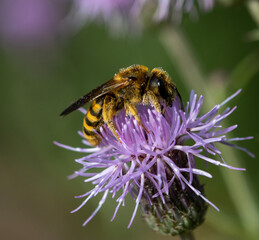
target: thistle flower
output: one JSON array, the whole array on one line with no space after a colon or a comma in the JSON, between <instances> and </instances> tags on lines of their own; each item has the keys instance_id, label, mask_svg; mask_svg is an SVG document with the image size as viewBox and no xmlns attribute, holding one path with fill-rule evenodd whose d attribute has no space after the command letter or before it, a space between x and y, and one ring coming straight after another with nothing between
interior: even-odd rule
<instances>
[{"instance_id":1,"label":"thistle flower","mask_svg":"<svg viewBox=\"0 0 259 240\"><path fill-rule=\"evenodd\" d=\"M2 40L7 47L12 47L12 46L29 49L34 48L39 48L43 46L48 46L54 43L57 37L63 16L62 11L64 9L64 5L57 0L2 0L0 3L0 40Z\"/></svg>"},{"instance_id":2,"label":"thistle flower","mask_svg":"<svg viewBox=\"0 0 259 240\"><path fill-rule=\"evenodd\" d=\"M214 0L155 0L151 1L141 0L72 0L73 4L72 9L69 15L69 22L71 21L71 17L79 24L83 23L87 20L94 21L102 20L103 21L113 28L122 29L126 27L126 31L133 27L135 29L140 28L143 21L150 22L150 15L154 23L168 20L172 20L175 22L180 22L183 14L188 13L192 17L197 17L197 10L196 5L202 11L208 11L212 9L214 5Z\"/></svg>"},{"instance_id":3,"label":"thistle flower","mask_svg":"<svg viewBox=\"0 0 259 240\"><path fill-rule=\"evenodd\" d=\"M107 126L103 126L100 130L102 139L101 145L91 148L85 139L81 141L88 147L80 148L75 148L55 142L58 146L74 151L89 154L76 160L83 167L69 178L84 177L86 182L90 182L94 185L93 189L76 198L84 198L82 204L71 212L76 212L81 208L92 198L99 194L103 194L98 206L88 219L82 225L86 225L96 214L105 202L109 194L116 199L118 204L111 220L114 219L120 206L125 204L125 198L129 193L136 202L128 227L130 227L136 214L139 205L148 224L155 230L172 235L181 234L190 230L202 223L208 205L218 209L204 194L203 186L199 183L198 176L213 177L210 173L196 167L196 163L201 161L232 170L245 170L241 168L236 168L229 165L224 161L220 151L215 144L223 144L240 149L253 156L249 151L232 143L236 141L251 139L251 137L229 139L224 135L235 129L237 125L230 126L226 128L221 127L221 122L231 114L237 107L227 108L220 114L218 110L242 90L239 90L221 104L217 105L204 115L200 115L203 100L203 96L199 97L192 91L185 108L181 108L181 100L176 96L172 107L164 106L165 111L163 115L158 113L151 107L139 105L138 110L145 128L149 130L148 134L137 123L133 116L125 116L125 111L119 112L114 118L114 122L117 128L121 143L111 133ZM81 109L84 115L86 110ZM78 133L83 137L83 132Z\"/></svg>"}]
</instances>

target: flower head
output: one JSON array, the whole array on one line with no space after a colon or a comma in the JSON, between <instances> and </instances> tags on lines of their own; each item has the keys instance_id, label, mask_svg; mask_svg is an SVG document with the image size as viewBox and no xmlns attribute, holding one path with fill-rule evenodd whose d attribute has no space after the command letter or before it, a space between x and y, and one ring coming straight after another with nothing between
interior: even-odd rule
<instances>
[{"instance_id":1,"label":"flower head","mask_svg":"<svg viewBox=\"0 0 259 240\"><path fill-rule=\"evenodd\" d=\"M83 20L102 20L113 28L127 27L127 31L129 27L139 28L143 21L150 21L150 15L154 23L155 22L160 22L166 20L173 20L179 22L184 13L189 13L193 17L197 17L197 11L196 6L203 11L208 11L212 9L214 5L214 0L176 0L172 1L168 0L155 0L151 1L141 0L73 0L73 7L69 16L76 20L78 24L85 21Z\"/></svg>"},{"instance_id":2,"label":"flower head","mask_svg":"<svg viewBox=\"0 0 259 240\"><path fill-rule=\"evenodd\" d=\"M29 48L47 46L54 43L58 33L62 16L62 11L63 5L57 0L2 0L0 3L0 39L8 46L15 46L23 48Z\"/></svg>"},{"instance_id":3,"label":"flower head","mask_svg":"<svg viewBox=\"0 0 259 240\"><path fill-rule=\"evenodd\" d=\"M219 105L217 105L204 115L200 115L203 99L202 95L198 98L192 90L189 101L184 109L181 106L181 100L176 97L173 103L172 107L164 106L164 115L160 114L150 107L139 105L138 110L145 127L151 132L147 133L137 123L133 116L125 116L125 111L121 111L114 118L114 122L117 128L121 144L105 125L100 129L102 140L102 144L96 147L75 148L58 143L55 143L61 147L78 152L89 154L75 161L83 166L70 177L72 178L80 176L85 177L85 182L90 182L95 186L91 190L77 198L85 198L81 205L72 212L77 211L96 195L104 193L97 208L85 222L84 225L90 221L102 206L109 194L119 202L114 213L113 220L120 206L125 204L125 198L129 193L136 203L128 228L132 223L139 205L141 205L144 217L153 229L174 235L192 229L202 222L208 205L218 209L204 194L203 187L199 184L198 176L213 177L210 173L196 167L198 160L233 170L245 170L233 167L225 163L221 154L216 145L221 143L229 146L236 147L231 141L251 139L252 137L229 139L224 135L238 127L234 125L226 128L221 127L221 122L231 114L236 108L227 108L220 114L219 109L238 94L240 90ZM178 224L180 215L184 224ZM83 143L88 146L88 142L83 138ZM247 150L240 148L251 155Z\"/></svg>"}]
</instances>

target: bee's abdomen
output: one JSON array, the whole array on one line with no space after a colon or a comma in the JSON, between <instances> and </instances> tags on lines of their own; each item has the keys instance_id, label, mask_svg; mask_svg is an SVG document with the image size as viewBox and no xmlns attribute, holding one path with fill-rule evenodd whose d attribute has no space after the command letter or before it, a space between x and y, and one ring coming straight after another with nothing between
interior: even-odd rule
<instances>
[{"instance_id":1,"label":"bee's abdomen","mask_svg":"<svg viewBox=\"0 0 259 240\"><path fill-rule=\"evenodd\" d=\"M86 138L90 144L94 146L98 145L101 141L100 137L96 133L95 131L97 131L102 121L102 114L103 98L95 100L94 100L92 104L90 106L86 115L84 119L83 126L83 132Z\"/></svg>"}]
</instances>

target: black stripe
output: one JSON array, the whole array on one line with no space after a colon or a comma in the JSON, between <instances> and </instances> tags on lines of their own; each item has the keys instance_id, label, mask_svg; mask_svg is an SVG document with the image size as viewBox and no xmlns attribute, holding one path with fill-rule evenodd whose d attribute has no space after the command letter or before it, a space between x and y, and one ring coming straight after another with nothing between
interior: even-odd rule
<instances>
[{"instance_id":1,"label":"black stripe","mask_svg":"<svg viewBox=\"0 0 259 240\"><path fill-rule=\"evenodd\" d=\"M100 118L100 117L102 113L102 108L97 112L95 112L92 108L93 104L92 104L89 109L91 115L96 117L99 118Z\"/></svg>"},{"instance_id":2,"label":"black stripe","mask_svg":"<svg viewBox=\"0 0 259 240\"><path fill-rule=\"evenodd\" d=\"M103 106L104 98L100 97L102 98L95 99L97 100L95 102L101 106Z\"/></svg>"},{"instance_id":3,"label":"black stripe","mask_svg":"<svg viewBox=\"0 0 259 240\"><path fill-rule=\"evenodd\" d=\"M96 133L92 131L88 131L85 127L83 129L84 133L88 136L92 136L96 135Z\"/></svg>"},{"instance_id":4,"label":"black stripe","mask_svg":"<svg viewBox=\"0 0 259 240\"><path fill-rule=\"evenodd\" d=\"M98 125L99 122L99 118L97 121L91 122L87 117L87 115L84 119L85 122L88 126L95 127Z\"/></svg>"}]
</instances>

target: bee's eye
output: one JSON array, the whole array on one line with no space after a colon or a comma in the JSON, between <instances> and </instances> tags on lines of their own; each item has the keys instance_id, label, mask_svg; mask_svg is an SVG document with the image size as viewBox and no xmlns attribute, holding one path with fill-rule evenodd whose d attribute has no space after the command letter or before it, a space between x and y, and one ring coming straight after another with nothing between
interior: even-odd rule
<instances>
[{"instance_id":1,"label":"bee's eye","mask_svg":"<svg viewBox=\"0 0 259 240\"><path fill-rule=\"evenodd\" d=\"M163 80L159 78L156 77L156 76L152 76L149 85L149 90L150 90L157 95L158 95L164 99L167 99L168 97L168 93L165 85Z\"/></svg>"},{"instance_id":2,"label":"bee's eye","mask_svg":"<svg viewBox=\"0 0 259 240\"><path fill-rule=\"evenodd\" d=\"M168 94L165 86L162 80L160 79L159 78L157 84L159 92L161 97L165 99L168 97Z\"/></svg>"}]
</instances>

